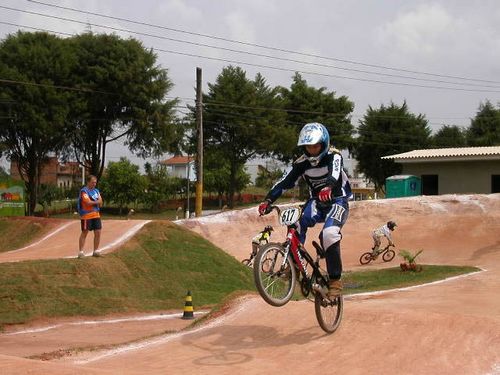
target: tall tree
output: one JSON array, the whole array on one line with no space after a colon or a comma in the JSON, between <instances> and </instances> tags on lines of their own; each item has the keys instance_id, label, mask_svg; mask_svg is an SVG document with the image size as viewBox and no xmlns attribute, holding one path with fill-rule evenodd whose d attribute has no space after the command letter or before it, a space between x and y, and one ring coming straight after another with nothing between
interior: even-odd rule
<instances>
[{"instance_id":1,"label":"tall tree","mask_svg":"<svg viewBox=\"0 0 500 375\"><path fill-rule=\"evenodd\" d=\"M160 154L164 152L177 150L177 142L182 134L182 128L177 126L174 120L174 107L178 101L165 99L173 85L169 78L166 70L157 65L157 58L153 51L145 49L141 43L133 38L125 40L115 35L85 33L69 40L78 62L73 68L73 84L93 90L94 94L74 103L70 121L74 129L72 142L73 150L81 164L89 168L91 173L99 177L103 172L107 145L121 138L133 153L143 157Z\"/></svg>"},{"instance_id":2,"label":"tall tree","mask_svg":"<svg viewBox=\"0 0 500 375\"><path fill-rule=\"evenodd\" d=\"M449 126L445 125L440 128L438 132L432 136L431 141L433 147L437 148L458 147L462 147L466 146L467 142L466 137L466 133L459 127L455 125Z\"/></svg>"},{"instance_id":3,"label":"tall tree","mask_svg":"<svg viewBox=\"0 0 500 375\"><path fill-rule=\"evenodd\" d=\"M469 146L493 146L500 145L500 104L497 109L488 101L485 103L480 105L477 113L474 119L471 120L471 124L467 133L467 138Z\"/></svg>"},{"instance_id":4,"label":"tall tree","mask_svg":"<svg viewBox=\"0 0 500 375\"><path fill-rule=\"evenodd\" d=\"M358 170L364 174L375 186L376 190L384 191L385 179L390 176L401 173L402 167L391 160L382 160L381 157L427 147L430 145L430 129L424 115L415 115L409 111L405 101L401 107L393 103L388 106L381 105L379 109L369 108L360 123L354 153L358 162Z\"/></svg>"},{"instance_id":5,"label":"tall tree","mask_svg":"<svg viewBox=\"0 0 500 375\"><path fill-rule=\"evenodd\" d=\"M214 149L211 152L207 153L205 159L207 168L204 171L204 189L208 192L217 194L219 202L219 208L222 208L224 199L229 202L230 198L229 193L232 190L236 192L239 192L245 188L250 182L250 176L246 173L243 165L238 165L234 179L231 182L231 168L229 160L223 156L221 151Z\"/></svg>"},{"instance_id":6,"label":"tall tree","mask_svg":"<svg viewBox=\"0 0 500 375\"><path fill-rule=\"evenodd\" d=\"M281 150L284 161L288 161L297 155L298 151L296 147L297 138L301 128L307 123L314 122L322 123L329 131L332 143L338 148L352 147L354 128L351 122L350 115L354 109L354 103L345 96L336 97L335 92L330 92L324 87L316 88L308 85L305 79L297 72L294 76L290 89L285 88L281 88L281 93L284 100L284 106L287 111L287 123L293 127L293 133L290 139L282 145L288 148Z\"/></svg>"},{"instance_id":7,"label":"tall tree","mask_svg":"<svg viewBox=\"0 0 500 375\"><path fill-rule=\"evenodd\" d=\"M69 85L69 73L74 60L67 46L61 39L46 33L31 33L19 32L4 39L0 45L0 77L9 81L0 83L0 136L0 142L4 147L4 153L8 159L16 161L21 177L25 182L28 195L28 214L32 216L37 202L41 168L50 152L59 152L68 140L65 122L70 106L70 91L55 86Z\"/></svg>"},{"instance_id":8,"label":"tall tree","mask_svg":"<svg viewBox=\"0 0 500 375\"><path fill-rule=\"evenodd\" d=\"M146 185L146 179L140 175L138 166L133 164L127 159L123 157L117 162L109 162L106 172L99 183L99 187L103 194L104 199L118 204L120 213L121 215L123 209L127 204L140 200L143 196Z\"/></svg>"},{"instance_id":9,"label":"tall tree","mask_svg":"<svg viewBox=\"0 0 500 375\"><path fill-rule=\"evenodd\" d=\"M284 127L285 113L267 108L276 108L280 106L280 100L277 89L269 87L262 76L258 74L253 81L248 79L245 72L241 68L230 66L224 68L214 83L209 83L209 92L203 96L204 108L204 150L206 154L213 153L219 158L206 158L204 173L211 171L210 160L216 163L222 163L228 168L227 183L224 184L228 198L228 205L232 208L234 194L238 189L241 172L246 161L257 155L269 155L275 152L276 145L280 140L280 134L287 131Z\"/></svg>"}]
</instances>

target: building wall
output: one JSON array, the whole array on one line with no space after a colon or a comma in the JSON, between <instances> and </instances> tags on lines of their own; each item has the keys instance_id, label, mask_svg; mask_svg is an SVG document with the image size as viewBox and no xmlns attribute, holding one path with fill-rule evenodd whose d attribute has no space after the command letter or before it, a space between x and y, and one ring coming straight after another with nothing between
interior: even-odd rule
<instances>
[{"instance_id":1,"label":"building wall","mask_svg":"<svg viewBox=\"0 0 500 375\"><path fill-rule=\"evenodd\" d=\"M500 175L500 160L486 160L484 161L469 161L427 162L403 163L403 174L408 174L421 177L421 175L438 175L438 194L469 193L478 193L487 194L491 193L491 175Z\"/></svg>"},{"instance_id":2,"label":"building wall","mask_svg":"<svg viewBox=\"0 0 500 375\"><path fill-rule=\"evenodd\" d=\"M75 162L69 162L65 164L61 164L56 157L50 157L43 165L41 169L40 182L41 184L52 185L56 185L63 188L69 188L74 185L80 185L82 181L81 173L81 167ZM14 159L11 163L10 170L11 177L15 180L22 180L18 168L17 163Z\"/></svg>"},{"instance_id":3,"label":"building wall","mask_svg":"<svg viewBox=\"0 0 500 375\"><path fill-rule=\"evenodd\" d=\"M176 164L172 165L167 165L167 173L172 176L174 177L183 178L187 178L188 171L187 166L186 164ZM189 180L192 181L196 181L196 175L195 164L194 162L190 162L189 176Z\"/></svg>"}]
</instances>

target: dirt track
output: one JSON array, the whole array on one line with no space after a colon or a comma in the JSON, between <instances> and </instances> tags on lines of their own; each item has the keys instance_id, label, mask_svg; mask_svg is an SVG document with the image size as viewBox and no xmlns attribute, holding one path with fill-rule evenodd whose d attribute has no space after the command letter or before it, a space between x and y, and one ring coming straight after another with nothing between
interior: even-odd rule
<instances>
[{"instance_id":1,"label":"dirt track","mask_svg":"<svg viewBox=\"0 0 500 375\"><path fill-rule=\"evenodd\" d=\"M464 264L482 267L485 271L447 282L372 296L347 298L342 325L334 335L324 335L315 320L312 303L306 301L292 302L281 308L268 307L259 297L248 297L234 303L228 313L206 325L187 332L157 337L132 346L123 346L111 351L91 352L48 363L19 359L13 356L0 356L0 369L7 374L95 374L161 374L170 373L217 374L239 373L243 374L321 372L348 374L500 374L500 299L498 295L500 279L500 194L484 196L450 196L357 202L351 204L351 216L343 231L344 238L342 248L345 269L357 269L359 254L370 246L369 230L392 218L399 223L394 236L398 248L425 249L419 259L423 263ZM268 223L276 224L273 239L282 240L285 231L278 229L274 217L259 218L254 209L231 212L180 223L205 236L240 260L248 255L250 238ZM309 232L309 239L317 237L318 228ZM381 267L379 263L364 268Z\"/></svg>"},{"instance_id":2,"label":"dirt track","mask_svg":"<svg viewBox=\"0 0 500 375\"><path fill-rule=\"evenodd\" d=\"M61 222L60 226L40 239L29 245L21 249L0 253L0 262L7 262L37 259L49 259L69 257L77 257L78 253L78 240L81 232L79 220L71 220L65 221L59 220ZM144 220L107 220L103 222L103 229L101 235L100 248L105 253L111 251L141 228L148 221ZM91 231L87 237L84 250L86 255L92 255L93 238L93 234Z\"/></svg>"}]
</instances>

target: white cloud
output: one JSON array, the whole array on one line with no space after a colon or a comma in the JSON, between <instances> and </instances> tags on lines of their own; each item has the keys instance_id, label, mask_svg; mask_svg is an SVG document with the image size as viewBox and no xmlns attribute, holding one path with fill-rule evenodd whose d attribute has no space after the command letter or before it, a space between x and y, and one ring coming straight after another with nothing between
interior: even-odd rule
<instances>
[{"instance_id":1,"label":"white cloud","mask_svg":"<svg viewBox=\"0 0 500 375\"><path fill-rule=\"evenodd\" d=\"M404 52L412 54L425 54L430 55L434 53L442 46L442 42L451 38L449 37L455 35L457 27L457 21L449 14L445 8L438 4L419 5L415 10L400 14L393 20L386 24L378 30L378 38L382 45L390 46L399 53Z\"/></svg>"},{"instance_id":2,"label":"white cloud","mask_svg":"<svg viewBox=\"0 0 500 375\"><path fill-rule=\"evenodd\" d=\"M234 11L229 13L225 18L225 22L229 28L229 34L231 38L248 42L255 42L256 38L256 34L253 25L252 19L246 15L238 11Z\"/></svg>"},{"instance_id":3,"label":"white cloud","mask_svg":"<svg viewBox=\"0 0 500 375\"><path fill-rule=\"evenodd\" d=\"M158 5L159 9L154 11L166 16L170 20L176 20L180 22L190 21L191 22L195 22L199 21L202 17L202 13L199 7L190 6L187 2L180 0L171 0L166 2L161 0Z\"/></svg>"}]
</instances>

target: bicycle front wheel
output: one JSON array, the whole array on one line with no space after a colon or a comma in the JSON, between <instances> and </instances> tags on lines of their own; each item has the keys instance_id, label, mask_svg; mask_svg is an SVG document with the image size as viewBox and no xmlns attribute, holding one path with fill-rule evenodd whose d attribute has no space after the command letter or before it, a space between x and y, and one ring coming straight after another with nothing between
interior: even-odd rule
<instances>
[{"instance_id":1,"label":"bicycle front wheel","mask_svg":"<svg viewBox=\"0 0 500 375\"><path fill-rule=\"evenodd\" d=\"M252 260L247 258L247 259L242 260L241 262L242 264L247 266L252 267Z\"/></svg>"},{"instance_id":2,"label":"bicycle front wheel","mask_svg":"<svg viewBox=\"0 0 500 375\"><path fill-rule=\"evenodd\" d=\"M316 317L320 326L325 332L330 334L336 331L340 324L342 318L343 312L343 296L339 296L332 300L322 297L321 293L316 293L315 300L315 309Z\"/></svg>"},{"instance_id":3,"label":"bicycle front wheel","mask_svg":"<svg viewBox=\"0 0 500 375\"><path fill-rule=\"evenodd\" d=\"M392 250L387 250L383 255L382 257L383 261L388 262L392 260L395 256L395 252Z\"/></svg>"},{"instance_id":4,"label":"bicycle front wheel","mask_svg":"<svg viewBox=\"0 0 500 375\"><path fill-rule=\"evenodd\" d=\"M294 291L296 280L296 270L290 255L285 258L285 249L281 244L275 243L271 243L261 247L254 260L254 279L258 292L265 301L271 305L277 307L285 305L291 298Z\"/></svg>"}]
</instances>

